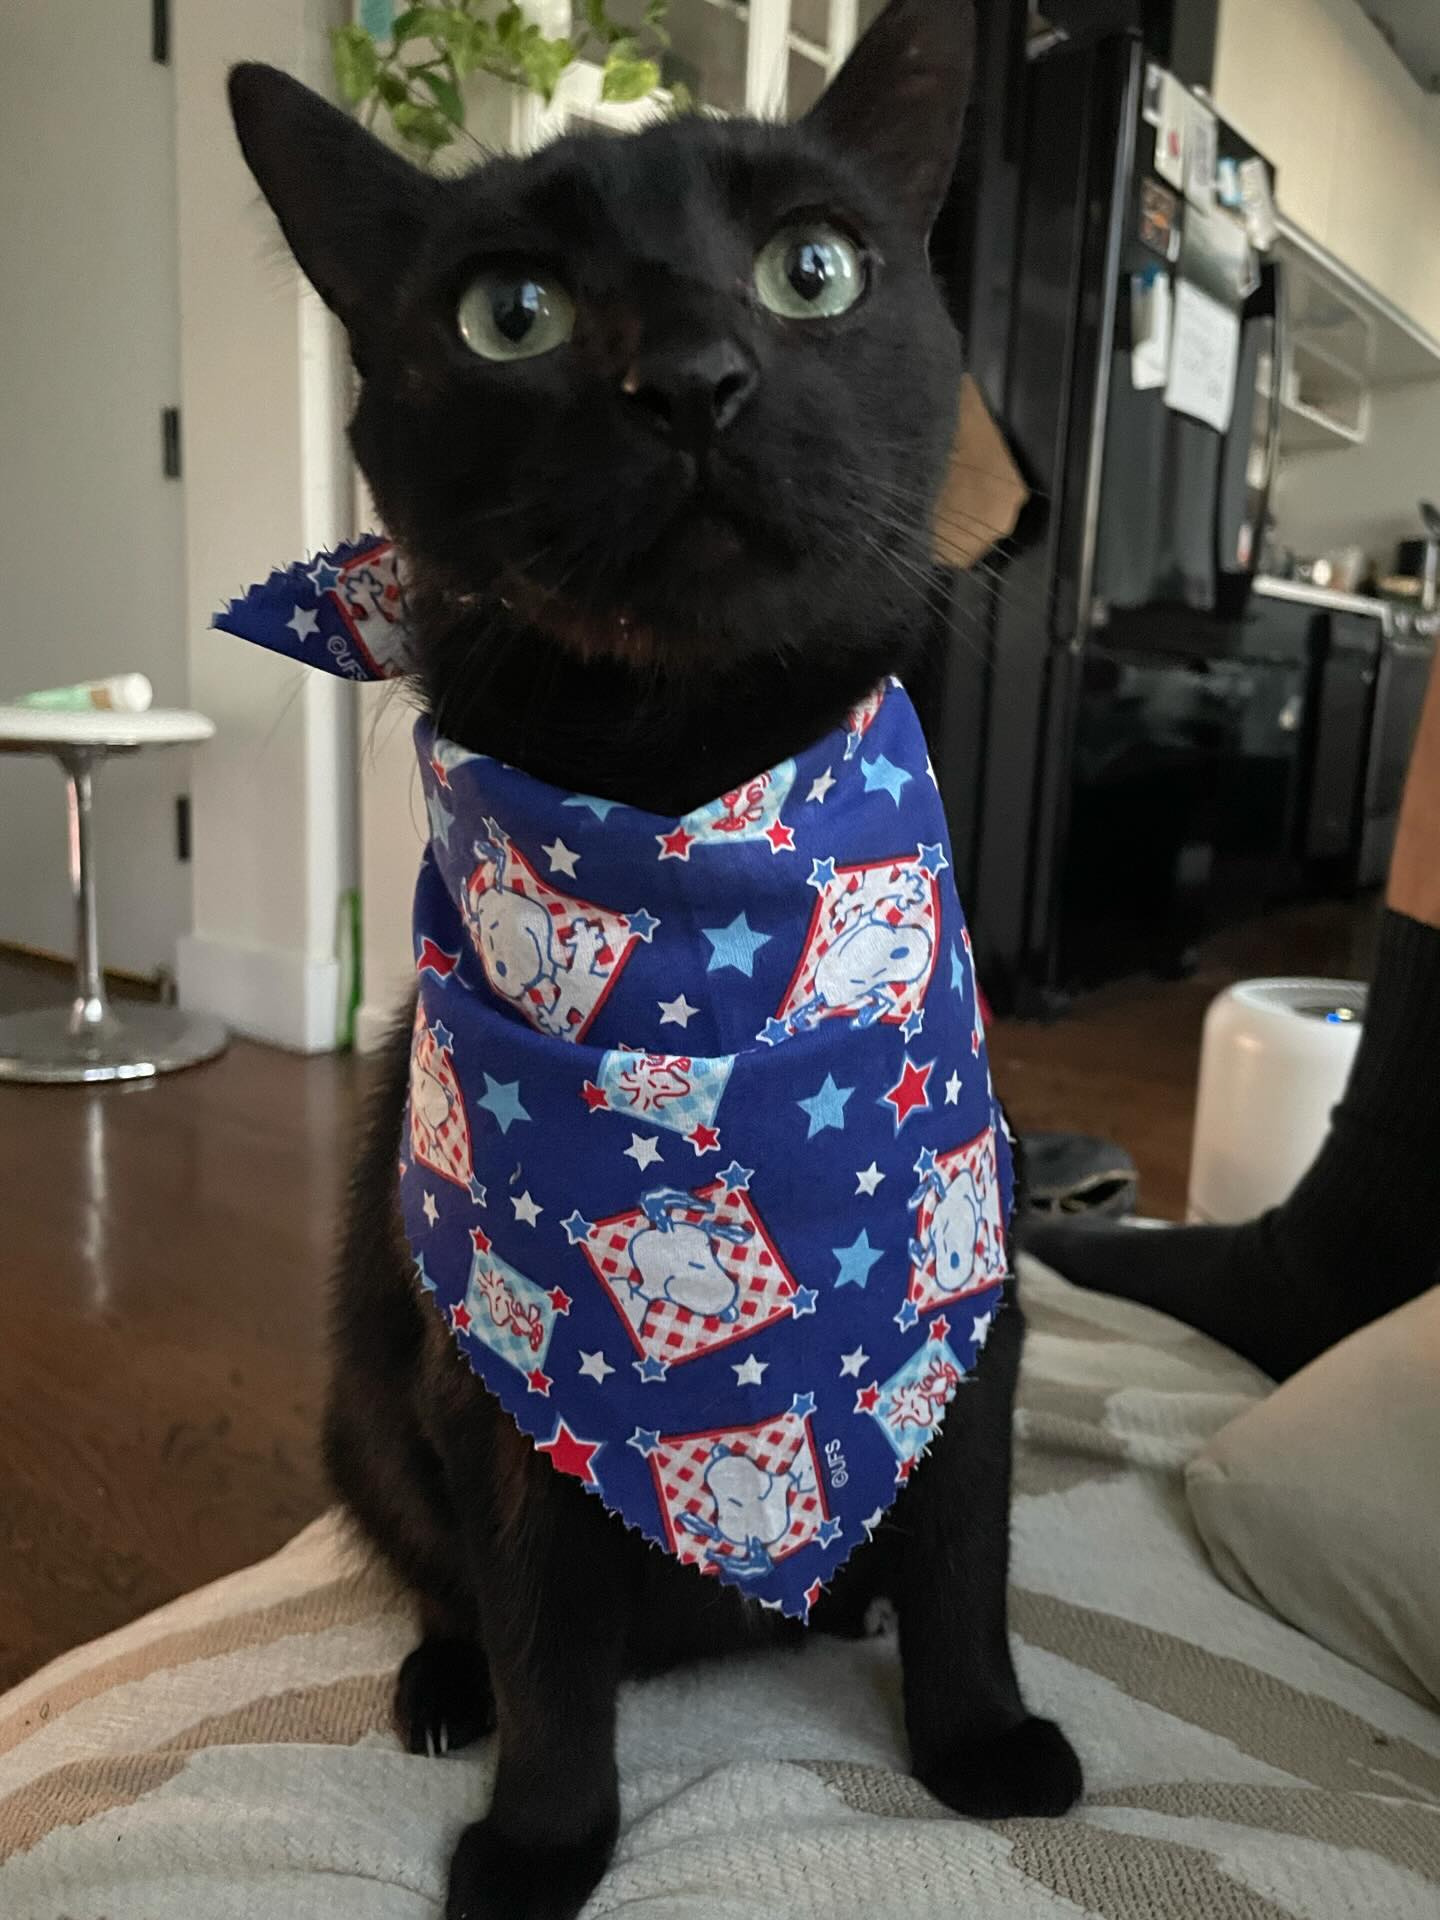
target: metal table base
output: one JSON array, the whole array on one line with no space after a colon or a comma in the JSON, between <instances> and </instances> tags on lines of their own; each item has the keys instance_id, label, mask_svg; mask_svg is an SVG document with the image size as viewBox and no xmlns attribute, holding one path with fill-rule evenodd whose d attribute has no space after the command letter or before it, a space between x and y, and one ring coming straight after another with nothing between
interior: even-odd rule
<instances>
[{"instance_id":1,"label":"metal table base","mask_svg":"<svg viewBox=\"0 0 1440 1920\"><path fill-rule=\"evenodd\" d=\"M71 881L76 913L76 996L70 1007L37 1010L0 1018L0 1081L61 1084L145 1079L207 1060L224 1050L228 1036L219 1021L145 1003L114 1005L107 999L98 948L93 827L93 772L108 750L89 746L53 749L67 776Z\"/></svg>"}]
</instances>

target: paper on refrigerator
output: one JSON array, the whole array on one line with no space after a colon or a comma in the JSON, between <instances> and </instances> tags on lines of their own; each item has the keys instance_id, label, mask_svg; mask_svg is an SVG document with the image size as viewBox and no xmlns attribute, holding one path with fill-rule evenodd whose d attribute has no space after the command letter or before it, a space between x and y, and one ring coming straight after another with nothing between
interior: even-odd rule
<instances>
[{"instance_id":1,"label":"paper on refrigerator","mask_svg":"<svg viewBox=\"0 0 1440 1920\"><path fill-rule=\"evenodd\" d=\"M1167 406L1211 426L1221 433L1228 431L1233 412L1241 336L1240 314L1183 277L1177 284L1174 297L1169 372L1164 395Z\"/></svg>"}]
</instances>

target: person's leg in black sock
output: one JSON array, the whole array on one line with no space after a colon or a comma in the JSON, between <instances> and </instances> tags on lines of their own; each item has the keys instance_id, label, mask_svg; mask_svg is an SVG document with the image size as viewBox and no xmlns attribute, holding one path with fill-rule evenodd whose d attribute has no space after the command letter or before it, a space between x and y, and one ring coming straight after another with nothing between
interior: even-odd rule
<instances>
[{"instance_id":1,"label":"person's leg in black sock","mask_svg":"<svg viewBox=\"0 0 1440 1920\"><path fill-rule=\"evenodd\" d=\"M1440 672L1433 672L1408 784L1364 1030L1346 1091L1319 1156L1286 1203L1243 1225L1147 1231L1099 1224L1035 1222L1023 1231L1022 1245L1077 1284L1155 1307L1227 1344L1281 1380L1350 1333L1440 1282Z\"/></svg>"}]
</instances>

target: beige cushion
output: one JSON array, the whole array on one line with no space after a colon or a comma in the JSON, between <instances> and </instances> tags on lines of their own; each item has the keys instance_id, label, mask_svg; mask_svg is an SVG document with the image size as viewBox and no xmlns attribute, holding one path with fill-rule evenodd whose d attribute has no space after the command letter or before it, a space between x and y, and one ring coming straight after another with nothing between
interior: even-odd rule
<instances>
[{"instance_id":1,"label":"beige cushion","mask_svg":"<svg viewBox=\"0 0 1440 1920\"><path fill-rule=\"evenodd\" d=\"M1193 1516L1218 1572L1230 1587L1376 1675L1422 1699L1440 1700L1440 1291L1438 1287L1341 1343L1222 1429L1188 1465L1187 1490Z\"/></svg>"}]
</instances>

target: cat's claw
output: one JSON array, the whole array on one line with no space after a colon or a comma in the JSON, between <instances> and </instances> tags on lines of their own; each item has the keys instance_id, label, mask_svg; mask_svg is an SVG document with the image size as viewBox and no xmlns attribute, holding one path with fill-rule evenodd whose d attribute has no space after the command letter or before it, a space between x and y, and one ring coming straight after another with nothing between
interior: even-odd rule
<instances>
[{"instance_id":1,"label":"cat's claw","mask_svg":"<svg viewBox=\"0 0 1440 1920\"><path fill-rule=\"evenodd\" d=\"M404 1747L412 1754L440 1757L469 1745L491 1733L495 1724L494 1704L483 1653L474 1644L464 1640L427 1638L403 1662L397 1678L394 1707L397 1730Z\"/></svg>"}]
</instances>

